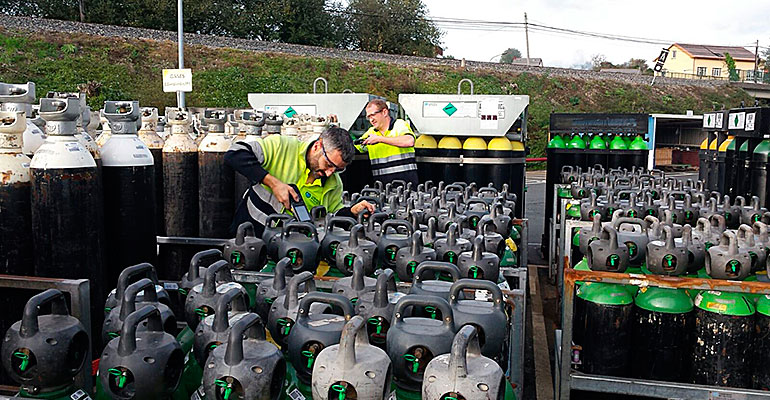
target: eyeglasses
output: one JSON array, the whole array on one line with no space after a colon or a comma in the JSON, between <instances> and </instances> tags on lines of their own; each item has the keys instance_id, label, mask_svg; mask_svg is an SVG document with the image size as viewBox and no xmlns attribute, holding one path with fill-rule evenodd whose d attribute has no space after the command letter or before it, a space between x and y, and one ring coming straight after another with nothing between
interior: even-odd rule
<instances>
[{"instance_id":1,"label":"eyeglasses","mask_svg":"<svg viewBox=\"0 0 770 400\"><path fill-rule=\"evenodd\" d=\"M329 157L326 151L322 140L320 142L323 155L328 163L335 168L335 172L337 173L341 173L345 171L346 167L342 167L342 168L338 167Z\"/></svg>"},{"instance_id":2,"label":"eyeglasses","mask_svg":"<svg viewBox=\"0 0 770 400\"><path fill-rule=\"evenodd\" d=\"M369 119L379 113L386 109L384 108L372 113L366 114L366 118Z\"/></svg>"}]
</instances>

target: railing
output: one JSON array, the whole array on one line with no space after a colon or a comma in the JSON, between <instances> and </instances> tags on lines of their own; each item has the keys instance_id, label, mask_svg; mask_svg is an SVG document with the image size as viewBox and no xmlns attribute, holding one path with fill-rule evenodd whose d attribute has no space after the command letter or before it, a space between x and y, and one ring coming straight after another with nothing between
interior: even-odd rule
<instances>
[{"instance_id":1,"label":"railing","mask_svg":"<svg viewBox=\"0 0 770 400\"><path fill-rule=\"evenodd\" d=\"M770 84L770 72L758 70L737 70L739 79L736 82L759 83ZM726 76L721 75L719 76L715 76L707 74L702 75L667 71L663 70L659 75L665 77L683 79L716 80L727 81L730 79Z\"/></svg>"}]
</instances>

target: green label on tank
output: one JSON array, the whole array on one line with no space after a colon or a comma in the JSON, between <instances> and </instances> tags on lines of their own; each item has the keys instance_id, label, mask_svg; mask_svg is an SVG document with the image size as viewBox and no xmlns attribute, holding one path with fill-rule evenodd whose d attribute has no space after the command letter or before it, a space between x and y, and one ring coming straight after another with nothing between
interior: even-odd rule
<instances>
[{"instance_id":1,"label":"green label on tank","mask_svg":"<svg viewBox=\"0 0 770 400\"><path fill-rule=\"evenodd\" d=\"M443 109L444 112L449 116L453 115L457 110L457 109L452 103L448 103Z\"/></svg>"},{"instance_id":2,"label":"green label on tank","mask_svg":"<svg viewBox=\"0 0 770 400\"><path fill-rule=\"evenodd\" d=\"M285 115L290 118L294 117L297 113L291 106L284 112L284 116Z\"/></svg>"}]
</instances>

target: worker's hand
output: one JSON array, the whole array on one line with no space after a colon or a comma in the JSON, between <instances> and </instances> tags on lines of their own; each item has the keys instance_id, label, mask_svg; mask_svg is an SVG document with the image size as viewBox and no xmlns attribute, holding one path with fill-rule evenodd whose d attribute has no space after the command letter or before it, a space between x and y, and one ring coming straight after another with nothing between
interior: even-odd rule
<instances>
[{"instance_id":1,"label":"worker's hand","mask_svg":"<svg viewBox=\"0 0 770 400\"><path fill-rule=\"evenodd\" d=\"M276 199L287 209L291 209L290 197L291 195L296 202L300 200L299 194L295 192L291 186L282 182L276 178L268 174L263 181L270 187Z\"/></svg>"},{"instance_id":2,"label":"worker's hand","mask_svg":"<svg viewBox=\"0 0 770 400\"><path fill-rule=\"evenodd\" d=\"M351 207L351 213L357 217L359 213L367 211L370 213L374 213L375 209L375 206L367 201L365 200L364 200L356 204Z\"/></svg>"},{"instance_id":3,"label":"worker's hand","mask_svg":"<svg viewBox=\"0 0 770 400\"><path fill-rule=\"evenodd\" d=\"M378 143L382 143L384 142L383 137L375 135L371 135L366 138L363 142L364 145L370 145Z\"/></svg>"}]
</instances>

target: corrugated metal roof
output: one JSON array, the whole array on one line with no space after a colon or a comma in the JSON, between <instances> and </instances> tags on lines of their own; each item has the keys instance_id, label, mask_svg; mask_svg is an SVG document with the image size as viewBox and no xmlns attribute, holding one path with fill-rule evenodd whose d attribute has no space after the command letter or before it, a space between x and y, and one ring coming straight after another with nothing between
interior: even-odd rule
<instances>
[{"instance_id":1,"label":"corrugated metal roof","mask_svg":"<svg viewBox=\"0 0 770 400\"><path fill-rule=\"evenodd\" d=\"M695 44L686 44L676 43L671 46L677 46L694 58L724 59L724 53L729 53L735 60L748 61L754 61L755 57L754 53L742 47L724 46L701 45Z\"/></svg>"}]
</instances>

